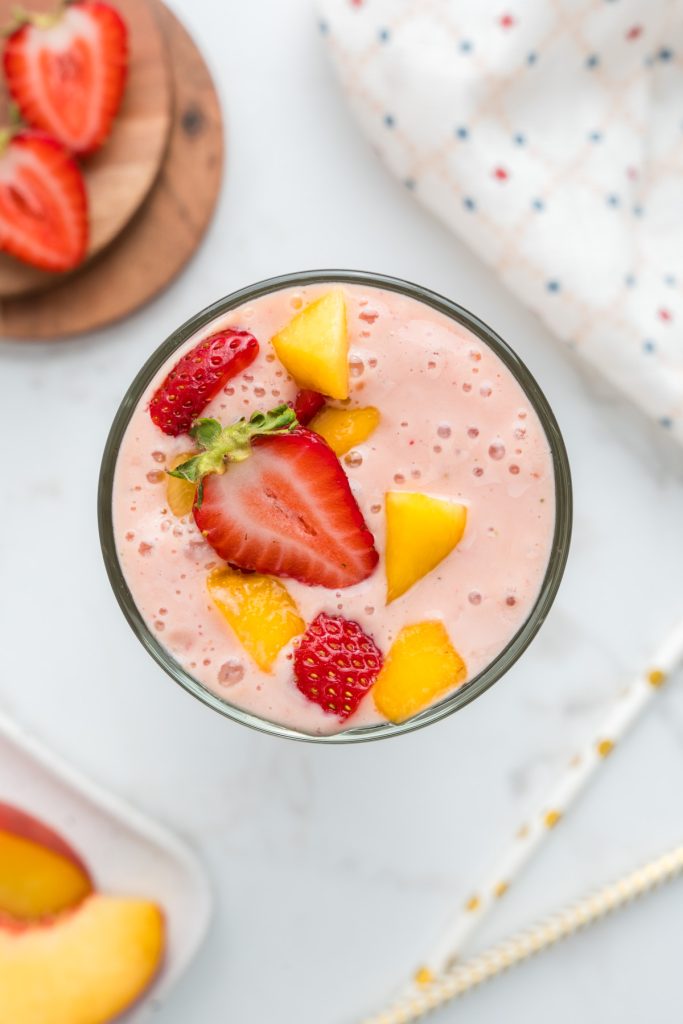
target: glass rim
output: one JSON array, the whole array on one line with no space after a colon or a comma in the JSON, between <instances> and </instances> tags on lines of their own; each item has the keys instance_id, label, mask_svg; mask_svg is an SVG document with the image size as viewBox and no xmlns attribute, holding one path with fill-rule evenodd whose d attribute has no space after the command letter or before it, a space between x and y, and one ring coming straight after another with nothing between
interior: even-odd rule
<instances>
[{"instance_id":1,"label":"glass rim","mask_svg":"<svg viewBox=\"0 0 683 1024\"><path fill-rule=\"evenodd\" d=\"M459 304L427 288L402 279L371 272L331 269L296 272L265 279L228 294L188 319L167 337L146 361L126 391L112 423L104 449L99 478L97 504L100 542L107 575L122 612L140 642L163 670L185 690L223 716L262 732L299 741L338 744L365 742L413 732L453 714L484 693L506 673L528 647L547 616L558 591L568 556L572 526L572 481L566 448L557 421L542 390L518 354L487 324ZM245 303L285 288L324 283L358 284L395 292L424 303L468 329L495 352L515 377L538 416L550 446L555 484L555 522L549 559L539 593L525 621L493 661L477 675L443 699L401 723L386 722L353 728L329 735L310 734L261 717L233 705L203 685L176 661L150 630L139 611L124 576L116 551L112 505L114 474L121 441L141 397L160 367L181 344L216 318Z\"/></svg>"}]
</instances>

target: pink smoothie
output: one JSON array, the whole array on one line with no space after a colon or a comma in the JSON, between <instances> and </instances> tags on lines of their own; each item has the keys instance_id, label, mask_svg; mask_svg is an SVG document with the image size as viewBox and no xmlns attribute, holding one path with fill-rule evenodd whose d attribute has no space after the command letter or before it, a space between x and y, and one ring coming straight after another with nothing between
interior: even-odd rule
<instances>
[{"instance_id":1,"label":"pink smoothie","mask_svg":"<svg viewBox=\"0 0 683 1024\"><path fill-rule=\"evenodd\" d=\"M526 620L539 593L549 559L555 517L554 476L548 439L524 391L497 355L467 329L413 298L369 287L345 284L350 350L351 406L376 406L382 421L368 440L341 458L353 491L380 553L379 566L366 581L338 592L286 580L286 585L307 624L322 610L357 621L385 654L402 626L430 619L442 620L472 679L494 660ZM385 721L369 693L346 723L307 700L292 681L292 643L282 650L271 674L260 671L252 662L209 597L205 578L221 561L199 532L192 518L177 519L167 510L165 468L174 456L188 450L188 437L168 438L150 421L149 398L181 355L203 338L227 326L249 329L260 342L260 354L246 372L232 379L202 414L227 423L294 398L298 388L275 357L269 340L305 305L331 289L329 283L277 291L223 315L180 347L152 381L131 418L120 448L114 479L114 526L118 556L131 593L150 630L188 672L225 701L259 716L310 734L328 734ZM397 600L386 607L384 495L391 490L407 490L453 499L468 506L467 526L461 542L441 564Z\"/></svg>"}]
</instances>

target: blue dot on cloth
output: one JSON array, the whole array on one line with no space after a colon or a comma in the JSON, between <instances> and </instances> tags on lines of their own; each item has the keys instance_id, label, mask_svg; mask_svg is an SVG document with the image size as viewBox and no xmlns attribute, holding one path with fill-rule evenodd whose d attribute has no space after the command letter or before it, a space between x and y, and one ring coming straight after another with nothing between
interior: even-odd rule
<instances>
[{"instance_id":1,"label":"blue dot on cloth","mask_svg":"<svg viewBox=\"0 0 683 1024\"><path fill-rule=\"evenodd\" d=\"M405 178L404 181L404 186L410 190L414 190L416 186L416 180L413 178Z\"/></svg>"},{"instance_id":2,"label":"blue dot on cloth","mask_svg":"<svg viewBox=\"0 0 683 1024\"><path fill-rule=\"evenodd\" d=\"M526 60L527 64L530 66L534 65L538 61L538 56L536 52L532 51L528 53Z\"/></svg>"},{"instance_id":3,"label":"blue dot on cloth","mask_svg":"<svg viewBox=\"0 0 683 1024\"><path fill-rule=\"evenodd\" d=\"M660 425L666 429L669 429L673 427L673 421L671 417L665 416L661 417L659 421Z\"/></svg>"},{"instance_id":4,"label":"blue dot on cloth","mask_svg":"<svg viewBox=\"0 0 683 1024\"><path fill-rule=\"evenodd\" d=\"M653 340L648 338L643 341L642 344L643 351L647 353L653 353L656 349L656 345Z\"/></svg>"},{"instance_id":5,"label":"blue dot on cloth","mask_svg":"<svg viewBox=\"0 0 683 1024\"><path fill-rule=\"evenodd\" d=\"M618 207L620 204L620 200L618 195L612 193L607 196L606 199L607 204L613 207Z\"/></svg>"},{"instance_id":6,"label":"blue dot on cloth","mask_svg":"<svg viewBox=\"0 0 683 1024\"><path fill-rule=\"evenodd\" d=\"M546 282L546 287L547 291L552 293L556 293L560 291L560 281L552 279Z\"/></svg>"},{"instance_id":7,"label":"blue dot on cloth","mask_svg":"<svg viewBox=\"0 0 683 1024\"><path fill-rule=\"evenodd\" d=\"M526 144L526 138L523 133L517 133L513 136L513 140L517 146L522 146Z\"/></svg>"},{"instance_id":8,"label":"blue dot on cloth","mask_svg":"<svg viewBox=\"0 0 683 1024\"><path fill-rule=\"evenodd\" d=\"M472 211L476 209L476 203L474 199L470 197L463 197L463 205L467 210Z\"/></svg>"},{"instance_id":9,"label":"blue dot on cloth","mask_svg":"<svg viewBox=\"0 0 683 1024\"><path fill-rule=\"evenodd\" d=\"M539 198L533 199L531 204L533 209L539 212L545 210L545 204L543 200Z\"/></svg>"},{"instance_id":10,"label":"blue dot on cloth","mask_svg":"<svg viewBox=\"0 0 683 1024\"><path fill-rule=\"evenodd\" d=\"M462 40L459 46L461 53L468 53L472 51L473 45L471 41L467 40Z\"/></svg>"},{"instance_id":11,"label":"blue dot on cloth","mask_svg":"<svg viewBox=\"0 0 683 1024\"><path fill-rule=\"evenodd\" d=\"M603 137L602 132L595 130L588 133L588 141L596 143L602 141Z\"/></svg>"},{"instance_id":12,"label":"blue dot on cloth","mask_svg":"<svg viewBox=\"0 0 683 1024\"><path fill-rule=\"evenodd\" d=\"M390 38L390 33L389 29L384 28L379 30L378 37L381 42L387 42Z\"/></svg>"},{"instance_id":13,"label":"blue dot on cloth","mask_svg":"<svg viewBox=\"0 0 683 1024\"><path fill-rule=\"evenodd\" d=\"M598 66L600 60L598 54L591 54L586 60L585 64L588 69L593 69Z\"/></svg>"},{"instance_id":14,"label":"blue dot on cloth","mask_svg":"<svg viewBox=\"0 0 683 1024\"><path fill-rule=\"evenodd\" d=\"M390 128L394 127L395 123L394 117L390 114L386 114L383 119L386 127Z\"/></svg>"},{"instance_id":15,"label":"blue dot on cloth","mask_svg":"<svg viewBox=\"0 0 683 1024\"><path fill-rule=\"evenodd\" d=\"M459 126L455 131L456 137L462 140L469 138L469 132L468 128L464 126Z\"/></svg>"}]
</instances>

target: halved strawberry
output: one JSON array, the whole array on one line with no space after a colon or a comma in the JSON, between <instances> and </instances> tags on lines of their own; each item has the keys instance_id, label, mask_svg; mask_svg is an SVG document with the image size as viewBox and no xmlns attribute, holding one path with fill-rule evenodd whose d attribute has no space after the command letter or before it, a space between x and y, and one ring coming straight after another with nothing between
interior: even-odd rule
<instances>
[{"instance_id":1,"label":"halved strawberry","mask_svg":"<svg viewBox=\"0 0 683 1024\"><path fill-rule=\"evenodd\" d=\"M83 155L95 151L106 138L121 102L126 78L128 50L126 24L114 7L96 0L81 0L61 5L55 14L18 14L20 25L7 39L4 54L4 67L9 90L25 121L50 133L73 152Z\"/></svg>"},{"instance_id":2,"label":"halved strawberry","mask_svg":"<svg viewBox=\"0 0 683 1024\"><path fill-rule=\"evenodd\" d=\"M352 586L370 576L379 559L372 539L339 461L322 437L298 425L293 410L285 404L266 414L256 412L247 423L244 419L224 429L216 420L200 419L191 432L195 440L205 451L172 471L174 475L200 484L193 514L198 527L218 555L233 566L334 589Z\"/></svg>"},{"instance_id":3,"label":"halved strawberry","mask_svg":"<svg viewBox=\"0 0 683 1024\"><path fill-rule=\"evenodd\" d=\"M325 397L320 393L316 391L308 389L302 389L297 394L294 401L293 406L298 422L305 427L320 410L325 404Z\"/></svg>"},{"instance_id":4,"label":"halved strawberry","mask_svg":"<svg viewBox=\"0 0 683 1024\"><path fill-rule=\"evenodd\" d=\"M189 431L193 422L230 378L246 369L254 360L260 349L256 338L248 331L230 328L205 338L182 357L166 377L151 399L149 409L152 420L164 433L173 436Z\"/></svg>"},{"instance_id":5,"label":"halved strawberry","mask_svg":"<svg viewBox=\"0 0 683 1024\"><path fill-rule=\"evenodd\" d=\"M85 186L79 167L62 145L41 132L23 131L13 135L7 131L0 133L0 248L25 262L50 271L65 271L75 268L85 257L88 239L87 200Z\"/></svg>"}]
</instances>

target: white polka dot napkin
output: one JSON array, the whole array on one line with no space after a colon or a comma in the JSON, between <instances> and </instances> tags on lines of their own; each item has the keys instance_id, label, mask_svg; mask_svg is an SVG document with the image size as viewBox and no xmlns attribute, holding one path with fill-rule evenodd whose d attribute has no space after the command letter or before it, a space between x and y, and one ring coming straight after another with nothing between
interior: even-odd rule
<instances>
[{"instance_id":1,"label":"white polka dot napkin","mask_svg":"<svg viewBox=\"0 0 683 1024\"><path fill-rule=\"evenodd\" d=\"M319 0L321 29L358 120L387 165L413 194L447 223L554 332L673 435L683 442L683 0L453 0Z\"/></svg>"}]
</instances>

